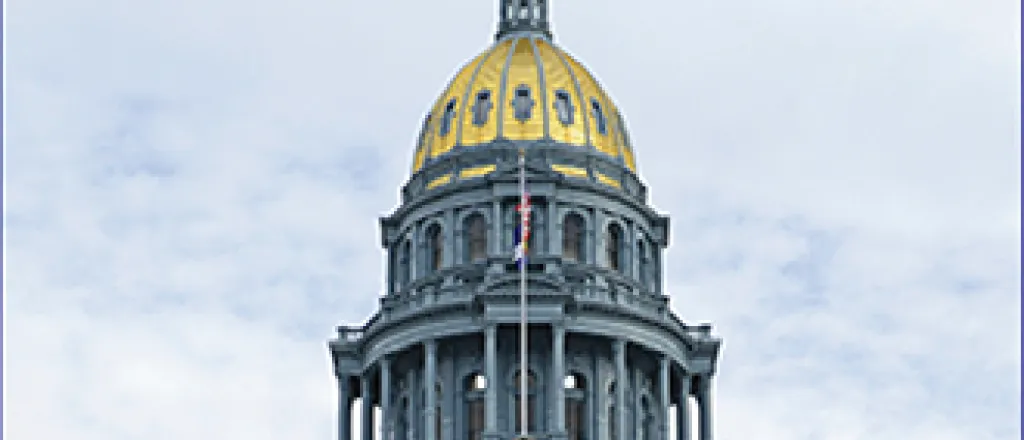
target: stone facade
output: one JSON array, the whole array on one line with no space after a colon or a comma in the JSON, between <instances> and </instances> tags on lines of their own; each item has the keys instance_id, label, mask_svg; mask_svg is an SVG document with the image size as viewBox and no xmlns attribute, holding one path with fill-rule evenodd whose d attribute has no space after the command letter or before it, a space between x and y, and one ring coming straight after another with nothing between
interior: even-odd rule
<instances>
[{"instance_id":1,"label":"stone facade","mask_svg":"<svg viewBox=\"0 0 1024 440\"><path fill-rule=\"evenodd\" d=\"M338 327L338 337L328 343L339 388L338 440L349 440L355 399L362 398L361 439L428 440L513 439L518 431L520 274L513 261L513 230L518 222L518 151L525 151L532 233L527 269L528 296L530 434L537 439L668 439L670 406L677 410L677 440L690 439L688 398L696 399L700 440L712 440L710 389L722 340L710 335L710 325L687 325L670 311L663 287L663 255L669 241L669 220L648 206L645 187L633 171L597 151L542 138L534 140L496 140L484 146L457 148L422 165L403 188L401 207L380 221L383 248L388 256L386 291L378 310L363 327ZM544 19L533 21L540 36L549 36L546 1L525 0ZM498 36L531 31L527 25L508 22L503 11ZM578 163L583 174L569 175L558 164ZM521 6L519 0L500 0L504 12ZM379 408L381 432L374 432L373 408ZM598 179L598 174L615 178L614 186Z\"/></svg>"}]
</instances>

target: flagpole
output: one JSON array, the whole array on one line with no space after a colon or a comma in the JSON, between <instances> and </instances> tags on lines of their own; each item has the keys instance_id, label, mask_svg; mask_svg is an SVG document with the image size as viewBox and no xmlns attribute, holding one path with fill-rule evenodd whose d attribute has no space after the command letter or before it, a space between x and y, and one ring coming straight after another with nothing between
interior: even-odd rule
<instances>
[{"instance_id":1,"label":"flagpole","mask_svg":"<svg viewBox=\"0 0 1024 440\"><path fill-rule=\"evenodd\" d=\"M527 312L526 252L524 252L520 261L520 355L521 359L520 378L520 434L523 439L527 438L528 430L528 378ZM529 215L526 197L525 166L525 153L522 147L519 151L519 162L520 174L519 178L521 211L520 216L520 236L522 249L527 249L529 232L528 227L527 215Z\"/></svg>"}]
</instances>

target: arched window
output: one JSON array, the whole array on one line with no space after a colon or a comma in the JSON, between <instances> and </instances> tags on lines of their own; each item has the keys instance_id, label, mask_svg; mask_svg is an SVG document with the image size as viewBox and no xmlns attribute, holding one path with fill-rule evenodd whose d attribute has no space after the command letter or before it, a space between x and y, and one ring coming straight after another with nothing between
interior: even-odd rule
<instances>
[{"instance_id":1,"label":"arched window","mask_svg":"<svg viewBox=\"0 0 1024 440\"><path fill-rule=\"evenodd\" d=\"M410 268L411 246L410 241L407 239L402 242L399 248L398 266L396 269L397 273L396 274L397 290L401 290L408 284L410 276Z\"/></svg>"},{"instance_id":2,"label":"arched window","mask_svg":"<svg viewBox=\"0 0 1024 440\"><path fill-rule=\"evenodd\" d=\"M647 247L642 239L637 241L637 253L639 261L639 272L638 277L640 282L645 288L649 287L649 257L647 253Z\"/></svg>"},{"instance_id":3,"label":"arched window","mask_svg":"<svg viewBox=\"0 0 1024 440\"><path fill-rule=\"evenodd\" d=\"M427 250L427 268L431 271L435 271L441 268L443 262L444 242L443 235L440 225L434 224L427 228L426 236Z\"/></svg>"},{"instance_id":4,"label":"arched window","mask_svg":"<svg viewBox=\"0 0 1024 440\"><path fill-rule=\"evenodd\" d=\"M466 377L464 385L466 392L466 418L467 440L482 440L485 424L485 402L486 380L484 376L479 374L474 374Z\"/></svg>"},{"instance_id":5,"label":"arched window","mask_svg":"<svg viewBox=\"0 0 1024 440\"><path fill-rule=\"evenodd\" d=\"M442 118L439 127L439 135L443 137L447 136L450 133L455 115L456 104L456 100L453 98L446 104Z\"/></svg>"},{"instance_id":6,"label":"arched window","mask_svg":"<svg viewBox=\"0 0 1024 440\"><path fill-rule=\"evenodd\" d=\"M608 226L606 236L606 254L608 267L614 270L619 271L623 270L622 255L623 232L621 226L615 223Z\"/></svg>"},{"instance_id":7,"label":"arched window","mask_svg":"<svg viewBox=\"0 0 1024 440\"><path fill-rule=\"evenodd\" d=\"M570 95L567 91L559 89L554 92L555 98L553 105L560 123L567 126L573 124L573 108Z\"/></svg>"},{"instance_id":8,"label":"arched window","mask_svg":"<svg viewBox=\"0 0 1024 440\"><path fill-rule=\"evenodd\" d=\"M527 403L529 411L527 415L527 425L529 433L537 431L536 415L537 409L536 405L537 399L536 391L537 387L535 375L531 372L527 372ZM514 378L514 382L513 386L515 391L514 404L514 424L516 432L520 432L522 427L521 406L522 392L520 371L517 371Z\"/></svg>"},{"instance_id":9,"label":"arched window","mask_svg":"<svg viewBox=\"0 0 1024 440\"><path fill-rule=\"evenodd\" d=\"M530 87L524 84L517 86L514 92L514 97L511 102L514 112L515 118L521 122L524 122L532 117L532 109L535 103L532 98Z\"/></svg>"},{"instance_id":10,"label":"arched window","mask_svg":"<svg viewBox=\"0 0 1024 440\"><path fill-rule=\"evenodd\" d=\"M584 238L583 240L584 228L583 219L578 215L573 213L566 216L563 223L562 252L565 259L576 262L583 261L584 251Z\"/></svg>"},{"instance_id":11,"label":"arched window","mask_svg":"<svg viewBox=\"0 0 1024 440\"><path fill-rule=\"evenodd\" d=\"M566 400L565 409L565 417L568 436L568 440L583 440L587 434L586 431L585 407L586 383L582 375L576 374L571 374L565 377L565 396Z\"/></svg>"},{"instance_id":12,"label":"arched window","mask_svg":"<svg viewBox=\"0 0 1024 440\"><path fill-rule=\"evenodd\" d=\"M491 92L487 89L478 90L476 97L476 101L471 109L473 114L473 124L479 126L486 124L490 110L492 106L491 101Z\"/></svg>"},{"instance_id":13,"label":"arched window","mask_svg":"<svg viewBox=\"0 0 1024 440\"><path fill-rule=\"evenodd\" d=\"M466 247L466 262L475 262L485 259L487 255L487 234L485 220L481 214L473 214L465 219Z\"/></svg>"},{"instance_id":14,"label":"arched window","mask_svg":"<svg viewBox=\"0 0 1024 440\"><path fill-rule=\"evenodd\" d=\"M607 120L599 102L596 98L591 98L591 114L597 130L600 135L607 135Z\"/></svg>"}]
</instances>

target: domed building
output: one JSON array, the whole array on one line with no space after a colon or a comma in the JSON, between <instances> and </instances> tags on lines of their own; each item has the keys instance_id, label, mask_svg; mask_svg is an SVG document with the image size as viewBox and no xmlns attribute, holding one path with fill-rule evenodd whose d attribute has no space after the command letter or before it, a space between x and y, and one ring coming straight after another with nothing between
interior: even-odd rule
<instances>
[{"instance_id":1,"label":"domed building","mask_svg":"<svg viewBox=\"0 0 1024 440\"><path fill-rule=\"evenodd\" d=\"M669 220L649 206L623 115L604 88L582 64L553 42L546 0L499 0L499 24L494 43L458 70L424 118L413 154L411 176L402 189L401 206L380 221L382 245L388 255L386 291L378 311L361 327L339 327L337 338L329 342L339 392L338 439L351 440L353 423L360 425L357 440L507 440L519 437L524 419L530 438L558 440L633 440L664 439L689 440L694 429L700 440L712 440L711 385L721 344L708 325L689 325L672 313L663 286L663 255L669 243ZM529 195L529 230L525 265L516 265L516 230L520 222L521 178ZM521 376L523 341L527 349L525 377ZM359 420L352 420L357 400ZM527 339L521 339L525 316Z\"/></svg>"}]
</instances>

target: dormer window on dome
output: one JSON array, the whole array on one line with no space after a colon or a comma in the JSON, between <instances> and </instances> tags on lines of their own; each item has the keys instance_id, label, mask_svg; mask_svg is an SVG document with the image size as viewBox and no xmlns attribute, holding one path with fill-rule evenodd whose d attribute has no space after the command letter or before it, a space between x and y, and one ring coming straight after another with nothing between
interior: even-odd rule
<instances>
[{"instance_id":1,"label":"dormer window on dome","mask_svg":"<svg viewBox=\"0 0 1024 440\"><path fill-rule=\"evenodd\" d=\"M522 122L531 118L532 114L532 109L535 103L531 96L530 88L526 85L519 85L515 90L513 99L511 103L514 110L514 115L516 119Z\"/></svg>"},{"instance_id":2,"label":"dormer window on dome","mask_svg":"<svg viewBox=\"0 0 1024 440\"><path fill-rule=\"evenodd\" d=\"M559 120L562 124L567 126L573 124L573 108L570 95L566 90L557 90L555 93L555 101L553 105Z\"/></svg>"},{"instance_id":3,"label":"dormer window on dome","mask_svg":"<svg viewBox=\"0 0 1024 440\"><path fill-rule=\"evenodd\" d=\"M477 126L482 126L486 124L490 110L492 106L491 101L491 93L489 89L484 89L477 92L475 102L471 108L473 116L472 123Z\"/></svg>"},{"instance_id":4,"label":"dormer window on dome","mask_svg":"<svg viewBox=\"0 0 1024 440\"><path fill-rule=\"evenodd\" d=\"M448 135L451 131L452 123L455 115L456 101L453 97L446 105L439 128L439 135L443 137Z\"/></svg>"},{"instance_id":5,"label":"dormer window on dome","mask_svg":"<svg viewBox=\"0 0 1024 440\"><path fill-rule=\"evenodd\" d=\"M603 111L602 110L600 102L595 98L591 98L591 111L594 122L598 132L602 135L607 135L607 121Z\"/></svg>"}]
</instances>

